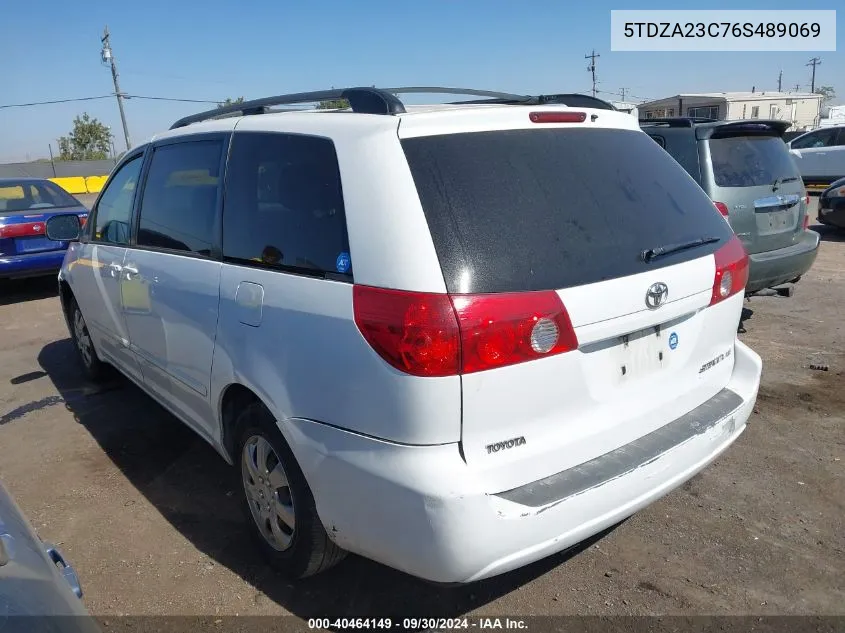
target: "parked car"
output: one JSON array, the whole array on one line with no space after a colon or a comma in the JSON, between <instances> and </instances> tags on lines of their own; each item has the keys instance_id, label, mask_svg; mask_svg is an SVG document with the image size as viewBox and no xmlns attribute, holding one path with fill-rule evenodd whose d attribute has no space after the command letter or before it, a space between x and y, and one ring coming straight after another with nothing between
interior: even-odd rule
<instances>
[{"instance_id":1,"label":"parked car","mask_svg":"<svg viewBox=\"0 0 845 633\"><path fill-rule=\"evenodd\" d=\"M49 180L29 178L0 179L0 279L30 277L56 274L61 266L68 243L49 240L45 234L46 221L55 214L75 213L83 222L87 217L89 212L80 201Z\"/></svg>"},{"instance_id":2,"label":"parked car","mask_svg":"<svg viewBox=\"0 0 845 633\"><path fill-rule=\"evenodd\" d=\"M709 196L736 233L750 256L750 270L746 293L750 294L764 289L798 281L811 267L817 255L819 235L809 229L808 205L809 199L795 164L781 137L790 123L782 121L718 121L679 117L664 119L640 120L642 128L686 169Z\"/></svg>"},{"instance_id":3,"label":"parked car","mask_svg":"<svg viewBox=\"0 0 845 633\"><path fill-rule=\"evenodd\" d=\"M845 230L845 177L834 182L820 195L818 207L818 221L823 224L835 226Z\"/></svg>"},{"instance_id":4,"label":"parked car","mask_svg":"<svg viewBox=\"0 0 845 633\"><path fill-rule=\"evenodd\" d=\"M95 633L100 631L88 614L81 601L82 592L77 574L67 562L57 547L39 538L4 485L0 481L0 622L3 630L12 632L47 631L58 633Z\"/></svg>"},{"instance_id":5,"label":"parked car","mask_svg":"<svg viewBox=\"0 0 845 633\"><path fill-rule=\"evenodd\" d=\"M354 88L268 98L187 117L156 138L128 152L111 175L81 236L74 215L50 219L49 235L72 242L58 280L64 315L87 375L98 380L111 364L204 438L237 468L246 514L266 559L296 578L328 569L350 551L430 581L462 584L497 575L569 548L640 510L705 468L742 433L755 401L761 373L761 358L736 338L749 264L743 246L694 180L623 113L490 93L493 104L407 106L394 95L417 89ZM347 98L348 111L266 112L271 106Z\"/></svg>"},{"instance_id":6,"label":"parked car","mask_svg":"<svg viewBox=\"0 0 845 633\"><path fill-rule=\"evenodd\" d=\"M802 177L806 185L816 188L823 188L839 178L845 177L845 124L812 130L793 139L788 144L797 164Z\"/></svg>"}]
</instances>

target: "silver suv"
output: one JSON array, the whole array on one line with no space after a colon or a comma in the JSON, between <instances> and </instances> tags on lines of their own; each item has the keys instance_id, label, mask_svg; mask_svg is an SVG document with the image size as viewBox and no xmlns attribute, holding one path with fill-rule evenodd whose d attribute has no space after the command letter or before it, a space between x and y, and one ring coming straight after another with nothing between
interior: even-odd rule
<instances>
[{"instance_id":1,"label":"silver suv","mask_svg":"<svg viewBox=\"0 0 845 633\"><path fill-rule=\"evenodd\" d=\"M646 133L679 162L713 200L715 205L726 218L750 255L750 270L746 294L791 282L795 282L810 269L817 255L819 235L809 230L808 197L798 169L782 136L791 123L777 120L723 121L679 117L662 119L647 119L639 122Z\"/></svg>"}]
</instances>

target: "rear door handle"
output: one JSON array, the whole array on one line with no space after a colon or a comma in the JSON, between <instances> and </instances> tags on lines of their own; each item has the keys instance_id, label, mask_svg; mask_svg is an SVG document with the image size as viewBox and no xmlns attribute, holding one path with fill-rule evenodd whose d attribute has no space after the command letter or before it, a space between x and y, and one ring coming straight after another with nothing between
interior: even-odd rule
<instances>
[{"instance_id":1,"label":"rear door handle","mask_svg":"<svg viewBox=\"0 0 845 633\"><path fill-rule=\"evenodd\" d=\"M124 270L122 266L118 264L112 263L109 266L110 273L112 277L116 277L121 275L122 271Z\"/></svg>"},{"instance_id":2,"label":"rear door handle","mask_svg":"<svg viewBox=\"0 0 845 633\"><path fill-rule=\"evenodd\" d=\"M132 275L138 276L139 274L138 269L132 266L123 266L122 269L126 279L129 280L131 279Z\"/></svg>"}]
</instances>

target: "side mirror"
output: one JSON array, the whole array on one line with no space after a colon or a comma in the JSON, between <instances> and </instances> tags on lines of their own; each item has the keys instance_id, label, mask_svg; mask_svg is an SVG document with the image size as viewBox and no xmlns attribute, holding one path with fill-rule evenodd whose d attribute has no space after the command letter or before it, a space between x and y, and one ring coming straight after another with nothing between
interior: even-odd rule
<instances>
[{"instance_id":1,"label":"side mirror","mask_svg":"<svg viewBox=\"0 0 845 633\"><path fill-rule=\"evenodd\" d=\"M80 218L74 214L64 214L50 217L46 223L46 234L49 239L55 241L73 241L79 238L81 231L81 225Z\"/></svg>"}]
</instances>

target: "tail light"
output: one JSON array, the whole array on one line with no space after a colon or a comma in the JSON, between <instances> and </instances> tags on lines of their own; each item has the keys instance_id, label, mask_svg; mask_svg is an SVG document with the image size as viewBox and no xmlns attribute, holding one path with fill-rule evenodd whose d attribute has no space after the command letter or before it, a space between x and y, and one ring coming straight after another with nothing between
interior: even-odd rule
<instances>
[{"instance_id":1,"label":"tail light","mask_svg":"<svg viewBox=\"0 0 845 633\"><path fill-rule=\"evenodd\" d=\"M734 235L730 240L715 253L716 270L714 280L710 305L718 303L744 290L748 280L749 270L749 258L739 238Z\"/></svg>"},{"instance_id":2,"label":"tail light","mask_svg":"<svg viewBox=\"0 0 845 633\"><path fill-rule=\"evenodd\" d=\"M401 371L416 376L447 376L475 372L520 363L577 349L578 343L567 312L554 291L481 295L453 295L399 291L355 285L353 294L355 322L367 342L387 362Z\"/></svg>"},{"instance_id":3,"label":"tail light","mask_svg":"<svg viewBox=\"0 0 845 633\"><path fill-rule=\"evenodd\" d=\"M729 212L728 208L724 203L720 202L714 202L714 204L717 209L725 218L729 217Z\"/></svg>"},{"instance_id":4,"label":"tail light","mask_svg":"<svg viewBox=\"0 0 845 633\"><path fill-rule=\"evenodd\" d=\"M535 123L577 123L584 122L587 116L585 112L575 112L567 111L559 112L550 111L546 112L533 112L529 113L529 119Z\"/></svg>"},{"instance_id":5,"label":"tail light","mask_svg":"<svg viewBox=\"0 0 845 633\"><path fill-rule=\"evenodd\" d=\"M44 235L46 231L45 222L33 222L0 226L0 238L12 238Z\"/></svg>"},{"instance_id":6,"label":"tail light","mask_svg":"<svg viewBox=\"0 0 845 633\"><path fill-rule=\"evenodd\" d=\"M803 223L803 227L804 231L809 229L810 220L809 215L805 210L805 213Z\"/></svg>"},{"instance_id":7,"label":"tail light","mask_svg":"<svg viewBox=\"0 0 845 633\"><path fill-rule=\"evenodd\" d=\"M88 217L87 213L83 215L82 214L78 216L80 221L80 227L84 227L87 221Z\"/></svg>"}]
</instances>

